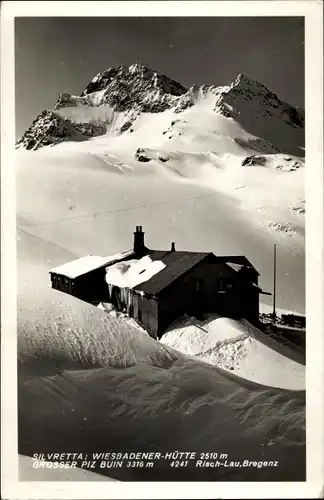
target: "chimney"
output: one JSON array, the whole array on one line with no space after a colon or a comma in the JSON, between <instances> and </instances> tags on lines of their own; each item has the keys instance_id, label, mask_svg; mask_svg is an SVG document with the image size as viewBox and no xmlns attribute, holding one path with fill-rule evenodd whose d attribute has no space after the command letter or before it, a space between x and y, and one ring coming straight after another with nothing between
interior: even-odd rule
<instances>
[{"instance_id":1,"label":"chimney","mask_svg":"<svg viewBox=\"0 0 324 500\"><path fill-rule=\"evenodd\" d=\"M172 242L171 245L171 251L175 251L175 242Z\"/></svg>"},{"instance_id":2,"label":"chimney","mask_svg":"<svg viewBox=\"0 0 324 500\"><path fill-rule=\"evenodd\" d=\"M134 245L133 249L135 253L139 254L144 252L145 251L144 238L144 234L145 234L142 230L142 226L136 226L136 230L134 233Z\"/></svg>"}]
</instances>

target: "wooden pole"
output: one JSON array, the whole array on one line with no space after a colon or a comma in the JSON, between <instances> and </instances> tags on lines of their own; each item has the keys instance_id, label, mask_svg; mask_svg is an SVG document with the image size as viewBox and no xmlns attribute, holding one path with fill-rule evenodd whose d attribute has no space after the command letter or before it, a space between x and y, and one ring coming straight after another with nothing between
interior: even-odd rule
<instances>
[{"instance_id":1,"label":"wooden pole","mask_svg":"<svg viewBox=\"0 0 324 500\"><path fill-rule=\"evenodd\" d=\"M276 315L276 244L274 244L274 264L273 287L273 321L275 321Z\"/></svg>"}]
</instances>

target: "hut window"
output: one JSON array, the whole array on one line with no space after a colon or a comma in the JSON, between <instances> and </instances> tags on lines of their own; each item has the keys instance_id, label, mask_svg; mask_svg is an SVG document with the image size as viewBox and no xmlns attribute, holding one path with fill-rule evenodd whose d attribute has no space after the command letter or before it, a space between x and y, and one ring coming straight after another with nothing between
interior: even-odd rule
<instances>
[{"instance_id":1,"label":"hut window","mask_svg":"<svg viewBox=\"0 0 324 500\"><path fill-rule=\"evenodd\" d=\"M142 313L139 309L138 311L138 320L141 324L142 322Z\"/></svg>"}]
</instances>

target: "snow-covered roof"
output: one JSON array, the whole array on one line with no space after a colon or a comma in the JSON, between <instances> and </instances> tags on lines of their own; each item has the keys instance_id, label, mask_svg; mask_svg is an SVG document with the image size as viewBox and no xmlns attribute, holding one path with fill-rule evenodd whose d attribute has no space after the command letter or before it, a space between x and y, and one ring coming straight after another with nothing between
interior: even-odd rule
<instances>
[{"instance_id":1,"label":"snow-covered roof","mask_svg":"<svg viewBox=\"0 0 324 500\"><path fill-rule=\"evenodd\" d=\"M91 255L85 256L56 267L51 269L49 272L59 274L73 279L104 266L111 264L115 261L119 261L131 255L134 252L131 250L125 252L106 257Z\"/></svg>"},{"instance_id":2,"label":"snow-covered roof","mask_svg":"<svg viewBox=\"0 0 324 500\"><path fill-rule=\"evenodd\" d=\"M142 291L146 294L151 295L156 295L172 283L178 278L200 262L206 257L212 254L200 252L170 251L152 251L150 254L150 258L155 261L156 260L161 261L164 265L165 269L161 272L155 273L150 280L141 281L136 290Z\"/></svg>"},{"instance_id":3,"label":"snow-covered roof","mask_svg":"<svg viewBox=\"0 0 324 500\"><path fill-rule=\"evenodd\" d=\"M124 288L132 288L141 283L147 282L149 280L167 266L160 260L152 260L149 255L148 255L138 259L133 259L126 262L118 262L108 267L106 271L106 282L111 285L115 285Z\"/></svg>"},{"instance_id":4,"label":"snow-covered roof","mask_svg":"<svg viewBox=\"0 0 324 500\"><path fill-rule=\"evenodd\" d=\"M230 262L226 262L226 264L234 270L236 271L240 271L245 267L244 265Z\"/></svg>"},{"instance_id":5,"label":"snow-covered roof","mask_svg":"<svg viewBox=\"0 0 324 500\"><path fill-rule=\"evenodd\" d=\"M218 261L224 263L229 266L233 269L237 271L238 271L243 267L245 267L249 269L253 269L254 272L258 275L259 275L259 273L252 264L245 256L241 255L222 256L216 255ZM241 266L240 268L235 266L236 265Z\"/></svg>"},{"instance_id":6,"label":"snow-covered roof","mask_svg":"<svg viewBox=\"0 0 324 500\"><path fill-rule=\"evenodd\" d=\"M147 295L156 295L163 290L178 278L207 257L212 255L215 260L219 259L212 254L204 252L172 251L157 251L155 250L140 259L133 259L126 262L118 262L107 268L106 280L108 284L118 286L121 288L133 288ZM220 257L220 261L227 264L236 271L240 271L242 268L246 267L249 262L244 256L238 256L234 257Z\"/></svg>"}]
</instances>

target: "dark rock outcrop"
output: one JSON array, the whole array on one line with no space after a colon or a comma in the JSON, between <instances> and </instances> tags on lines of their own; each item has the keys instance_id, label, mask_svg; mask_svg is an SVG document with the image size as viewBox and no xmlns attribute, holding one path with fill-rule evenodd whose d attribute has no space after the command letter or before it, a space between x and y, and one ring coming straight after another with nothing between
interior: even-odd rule
<instances>
[{"instance_id":1,"label":"dark rock outcrop","mask_svg":"<svg viewBox=\"0 0 324 500\"><path fill-rule=\"evenodd\" d=\"M267 160L266 159L265 157L261 156L252 155L247 157L242 161L242 166L257 166L255 165L261 166L265 165Z\"/></svg>"},{"instance_id":2,"label":"dark rock outcrop","mask_svg":"<svg viewBox=\"0 0 324 500\"><path fill-rule=\"evenodd\" d=\"M96 136L104 134L106 130L104 124L100 123L96 124L92 123L73 123L67 119L50 110L44 110L33 122L32 124L18 141L16 146L23 146L28 150L36 150L44 146L54 145L65 140L81 141Z\"/></svg>"},{"instance_id":3,"label":"dark rock outcrop","mask_svg":"<svg viewBox=\"0 0 324 500\"><path fill-rule=\"evenodd\" d=\"M135 154L135 158L137 161L144 162L148 162L152 160L152 158L148 156L147 155L146 150L142 148L138 148Z\"/></svg>"}]
</instances>

